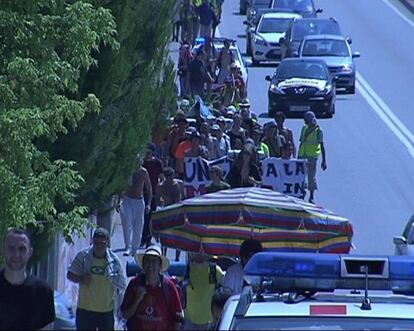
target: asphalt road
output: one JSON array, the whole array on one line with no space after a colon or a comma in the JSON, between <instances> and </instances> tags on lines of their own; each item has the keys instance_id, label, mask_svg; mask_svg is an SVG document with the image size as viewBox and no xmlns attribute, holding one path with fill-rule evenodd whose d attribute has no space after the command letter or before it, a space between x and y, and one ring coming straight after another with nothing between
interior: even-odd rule
<instances>
[{"instance_id":1,"label":"asphalt road","mask_svg":"<svg viewBox=\"0 0 414 331\"><path fill-rule=\"evenodd\" d=\"M412 37L414 33L414 15L396 1L380 0L315 0L316 6L324 9L321 17L335 17L339 22L344 34L353 37L352 50L361 52L361 58L356 59L358 72L357 92L354 96L339 95L337 99L336 114L332 120L318 120L324 131L328 168L325 172L319 171L319 189L316 193L316 203L347 217L353 222L355 235L353 242L356 247L355 254L393 254L394 250L392 236L401 234L407 220L414 211L414 106L414 43ZM274 65L264 65L249 68L248 94L254 112L259 115L267 113L267 90L268 84L263 77L274 72ZM221 36L236 38L241 51L245 52L245 27L242 23L245 17L238 15L238 0L225 0L224 5L224 18L220 27ZM287 120L287 125L293 128L297 142L303 120Z\"/></svg>"}]
</instances>

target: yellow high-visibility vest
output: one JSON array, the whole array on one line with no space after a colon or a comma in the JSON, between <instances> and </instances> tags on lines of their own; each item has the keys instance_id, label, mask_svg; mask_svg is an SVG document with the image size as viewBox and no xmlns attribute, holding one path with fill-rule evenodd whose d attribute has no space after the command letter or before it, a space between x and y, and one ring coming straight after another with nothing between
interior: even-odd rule
<instances>
[{"instance_id":1,"label":"yellow high-visibility vest","mask_svg":"<svg viewBox=\"0 0 414 331\"><path fill-rule=\"evenodd\" d=\"M311 130L308 125L304 125L301 132L301 144L299 149L298 158L317 158L321 153L322 132L319 126L318 126L309 133L309 130Z\"/></svg>"}]
</instances>

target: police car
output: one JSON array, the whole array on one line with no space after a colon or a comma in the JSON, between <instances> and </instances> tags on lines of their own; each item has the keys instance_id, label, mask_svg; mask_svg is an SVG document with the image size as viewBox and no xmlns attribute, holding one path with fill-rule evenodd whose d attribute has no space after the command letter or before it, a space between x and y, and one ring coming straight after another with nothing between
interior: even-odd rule
<instances>
[{"instance_id":1,"label":"police car","mask_svg":"<svg viewBox=\"0 0 414 331\"><path fill-rule=\"evenodd\" d=\"M219 326L219 330L383 330L414 330L414 257L392 256L387 257L308 253L292 253L262 252L255 255L245 267L245 273L250 278L251 286L245 288L242 294L229 298L224 308Z\"/></svg>"}]
</instances>

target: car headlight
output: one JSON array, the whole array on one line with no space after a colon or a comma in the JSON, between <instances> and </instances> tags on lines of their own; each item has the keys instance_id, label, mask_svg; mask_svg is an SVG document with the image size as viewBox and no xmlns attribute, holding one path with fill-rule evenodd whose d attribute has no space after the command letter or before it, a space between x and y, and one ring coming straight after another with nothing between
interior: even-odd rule
<instances>
[{"instance_id":1,"label":"car headlight","mask_svg":"<svg viewBox=\"0 0 414 331\"><path fill-rule=\"evenodd\" d=\"M275 84L271 83L273 84L270 84L270 89L269 89L272 93L277 94L284 94L286 93Z\"/></svg>"},{"instance_id":2,"label":"car headlight","mask_svg":"<svg viewBox=\"0 0 414 331\"><path fill-rule=\"evenodd\" d=\"M345 65L341 68L341 72L348 73L354 72L353 71L353 69L351 65Z\"/></svg>"},{"instance_id":3,"label":"car headlight","mask_svg":"<svg viewBox=\"0 0 414 331\"><path fill-rule=\"evenodd\" d=\"M267 42L263 39L256 36L255 39L255 44L260 45L266 46L267 44Z\"/></svg>"},{"instance_id":4,"label":"car headlight","mask_svg":"<svg viewBox=\"0 0 414 331\"><path fill-rule=\"evenodd\" d=\"M329 84L327 85L326 85L324 89L321 90L316 92L316 95L326 95L332 92L333 86Z\"/></svg>"}]
</instances>

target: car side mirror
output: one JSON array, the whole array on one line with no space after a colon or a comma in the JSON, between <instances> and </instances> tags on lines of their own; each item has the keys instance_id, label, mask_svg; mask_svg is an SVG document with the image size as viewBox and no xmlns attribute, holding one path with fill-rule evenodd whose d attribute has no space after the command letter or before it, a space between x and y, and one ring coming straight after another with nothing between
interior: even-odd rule
<instances>
[{"instance_id":1,"label":"car side mirror","mask_svg":"<svg viewBox=\"0 0 414 331\"><path fill-rule=\"evenodd\" d=\"M316 14L322 13L323 11L323 9L319 8L316 10Z\"/></svg>"},{"instance_id":2,"label":"car side mirror","mask_svg":"<svg viewBox=\"0 0 414 331\"><path fill-rule=\"evenodd\" d=\"M407 243L407 241L405 237L401 236L394 236L393 239L393 243L396 245L406 245Z\"/></svg>"},{"instance_id":3,"label":"car side mirror","mask_svg":"<svg viewBox=\"0 0 414 331\"><path fill-rule=\"evenodd\" d=\"M352 44L352 38L348 36L347 35L346 40L349 45Z\"/></svg>"},{"instance_id":4,"label":"car side mirror","mask_svg":"<svg viewBox=\"0 0 414 331\"><path fill-rule=\"evenodd\" d=\"M361 56L359 52L355 52L352 54L352 58L359 58Z\"/></svg>"},{"instance_id":5,"label":"car side mirror","mask_svg":"<svg viewBox=\"0 0 414 331\"><path fill-rule=\"evenodd\" d=\"M270 75L266 75L265 80L271 82L272 81L272 77Z\"/></svg>"},{"instance_id":6,"label":"car side mirror","mask_svg":"<svg viewBox=\"0 0 414 331\"><path fill-rule=\"evenodd\" d=\"M286 38L285 37L281 37L279 40L280 45L281 44L284 44L286 42Z\"/></svg>"}]
</instances>

